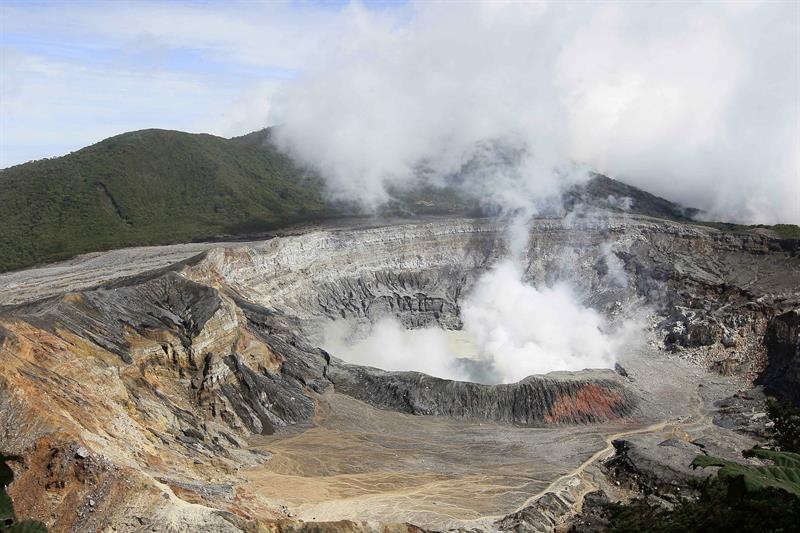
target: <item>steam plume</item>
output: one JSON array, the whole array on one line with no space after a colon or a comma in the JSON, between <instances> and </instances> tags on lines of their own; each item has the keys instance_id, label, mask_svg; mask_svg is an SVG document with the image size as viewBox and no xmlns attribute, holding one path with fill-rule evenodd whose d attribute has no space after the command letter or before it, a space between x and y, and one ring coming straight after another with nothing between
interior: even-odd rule
<instances>
[{"instance_id":1,"label":"steam plume","mask_svg":"<svg viewBox=\"0 0 800 533\"><path fill-rule=\"evenodd\" d=\"M621 345L640 332L637 324L628 320L613 328L601 313L583 305L567 281L540 288L524 283L518 264L511 260L504 260L481 277L462 305L463 334L475 344L473 357L467 361L461 360L466 354L454 348L446 332L435 327L405 331L397 319L385 318L374 324L366 338L352 340L347 324L334 322L326 329L323 343L326 349L352 363L378 367L388 370L415 370L439 377L488 383L512 383L532 374L543 374L554 371L575 371L590 368L612 368Z\"/></svg>"},{"instance_id":2,"label":"steam plume","mask_svg":"<svg viewBox=\"0 0 800 533\"><path fill-rule=\"evenodd\" d=\"M421 2L397 13L374 13L354 4L343 13L348 35L334 43L272 102L272 122L282 124L282 144L326 176L331 194L374 206L386 199L386 184L404 184L413 179L436 180L459 170L489 143L521 148L538 168L559 167L575 161L659 195L708 211L707 216L735 221L772 223L800 221L800 54L799 4L790 2L632 3L480 3L458 4ZM472 181L476 192L491 188L497 195L551 189L552 180L531 183L524 189L505 189L502 180L491 184Z\"/></svg>"},{"instance_id":3,"label":"steam plume","mask_svg":"<svg viewBox=\"0 0 800 533\"><path fill-rule=\"evenodd\" d=\"M587 179L589 169L607 173L658 194L707 210L709 216L748 222L800 221L800 106L797 99L800 62L797 44L797 5L771 3L755 4L527 4L490 3L453 7L449 4L415 3L401 25L353 6L354 29L350 38L288 88L276 102L274 119L284 125L278 136L284 147L323 174L333 196L356 200L373 207L388 199L388 188L422 182L438 186L454 175L463 192L500 208L510 221L507 258L484 274L462 304L463 327L478 347L481 375L455 362L441 331L402 332L398 323L380 322L369 337L354 348L359 361L390 368L427 369L445 377L515 381L531 373L613 366L617 349L636 324L626 322L614 330L599 312L584 305L567 277L547 287L525 283L521 263L527 248L527 220L540 213L560 211L559 195L567 186ZM625 290L628 278L610 243L600 247L612 285Z\"/></svg>"}]
</instances>

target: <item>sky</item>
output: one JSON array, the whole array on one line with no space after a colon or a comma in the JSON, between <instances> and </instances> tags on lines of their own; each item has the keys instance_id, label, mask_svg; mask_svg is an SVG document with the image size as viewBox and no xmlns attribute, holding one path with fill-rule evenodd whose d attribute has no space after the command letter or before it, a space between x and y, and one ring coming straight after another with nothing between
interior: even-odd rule
<instances>
[{"instance_id":1,"label":"sky","mask_svg":"<svg viewBox=\"0 0 800 533\"><path fill-rule=\"evenodd\" d=\"M436 175L452 172L488 143L500 139L530 154L525 171L536 177L545 169L578 163L687 205L703 208L711 218L767 223L800 221L800 3L794 2L453 2L20 2L0 1L0 168L34 159L61 155L121 132L145 128L162 128L233 136L281 123L283 146L327 177L331 193L373 204L384 198L387 185L411 179L422 164ZM532 177L530 188L545 186Z\"/></svg>"}]
</instances>

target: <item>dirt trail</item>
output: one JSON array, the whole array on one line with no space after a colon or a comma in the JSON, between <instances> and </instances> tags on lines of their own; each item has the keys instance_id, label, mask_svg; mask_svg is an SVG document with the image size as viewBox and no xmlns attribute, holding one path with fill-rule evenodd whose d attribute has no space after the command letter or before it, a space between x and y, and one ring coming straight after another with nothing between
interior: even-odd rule
<instances>
[{"instance_id":1,"label":"dirt trail","mask_svg":"<svg viewBox=\"0 0 800 533\"><path fill-rule=\"evenodd\" d=\"M679 417L665 420L640 428L616 432L605 437L606 446L595 453L575 469L559 477L542 490L529 498L520 506L518 510L526 508L548 493L556 493L569 490L570 486L580 486L581 490L573 495L574 501L571 514L580 512L582 508L584 497L589 493L600 488L599 484L586 476L586 469L593 465L599 460L610 455L613 451L613 441L627 436L660 432L671 426L680 427L684 432L686 428L697 429L704 427L710 423L706 415L703 411L703 402L699 397L693 413ZM577 482L571 484L573 480Z\"/></svg>"}]
</instances>

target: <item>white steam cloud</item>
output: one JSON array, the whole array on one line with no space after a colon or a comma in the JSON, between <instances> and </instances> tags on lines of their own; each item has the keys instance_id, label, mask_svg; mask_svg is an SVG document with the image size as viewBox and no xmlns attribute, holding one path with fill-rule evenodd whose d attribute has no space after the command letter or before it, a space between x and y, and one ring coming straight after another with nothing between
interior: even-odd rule
<instances>
[{"instance_id":1,"label":"white steam cloud","mask_svg":"<svg viewBox=\"0 0 800 533\"><path fill-rule=\"evenodd\" d=\"M479 280L473 292L462 307L462 319L465 331L473 337L482 358L489 361L500 382L512 382L528 375L564 370L574 371L589 368L613 368L619 340L616 335L606 333L608 326L603 316L593 309L583 306L567 284L561 283L540 289L523 283L521 269L510 259L497 265Z\"/></svg>"},{"instance_id":2,"label":"white steam cloud","mask_svg":"<svg viewBox=\"0 0 800 533\"><path fill-rule=\"evenodd\" d=\"M334 196L356 199L373 206L386 199L386 184L404 184L414 179L436 180L458 170L489 142L518 147L540 169L564 168L576 162L673 200L706 210L710 217L743 222L800 223L800 4L793 2L623 3L419 3L394 11L370 11L354 4L341 17L348 31L319 55L298 79L286 85L272 103L271 122L282 124L281 141L297 156L323 173ZM523 173L523 188L483 187L510 197L553 188L550 172ZM489 178L482 175L473 180L473 185Z\"/></svg>"},{"instance_id":3,"label":"white steam cloud","mask_svg":"<svg viewBox=\"0 0 800 533\"><path fill-rule=\"evenodd\" d=\"M391 371L403 371L412 370L447 379L474 381L483 381L480 377L472 375L458 359L463 355L454 350L445 331L436 327L408 330L395 318L385 317L374 324L365 338L354 340L348 323L339 321L327 324L324 330L323 347L331 353L353 364L372 366Z\"/></svg>"},{"instance_id":4,"label":"white steam cloud","mask_svg":"<svg viewBox=\"0 0 800 533\"><path fill-rule=\"evenodd\" d=\"M584 306L568 284L563 282L539 289L523 282L521 270L515 261L509 259L501 262L481 277L462 305L463 330L458 338L472 342L474 347L458 346L450 337L451 333L435 327L406 331L397 319L385 318L376 323L365 338L353 341L346 323L334 322L325 329L323 344L327 350L351 363L376 366L386 370L413 370L444 378L489 383L512 383L531 375L559 371L575 371L591 368L612 368L621 347L640 331L634 322L625 322L613 328L600 312Z\"/></svg>"},{"instance_id":5,"label":"white steam cloud","mask_svg":"<svg viewBox=\"0 0 800 533\"><path fill-rule=\"evenodd\" d=\"M585 305L569 283L569 269L551 286L532 286L524 281L522 266L528 244L527 220L545 210L558 210L560 193L595 170L689 206L704 209L711 218L748 222L800 222L800 4L779 2L651 3L421 3L396 11L374 13L352 4L346 13L348 32L271 102L280 144L325 176L331 195L374 207L387 200L390 188L455 181L472 196L498 207L512 220L508 236L509 257L486 272L461 304L464 332L476 346L471 359L465 361L440 329L405 331L397 320L381 320L367 337L355 343L337 326L327 332L325 347L348 361L395 370L417 370L443 377L489 382L513 382L533 373L613 366L619 348L642 330L635 322L625 321L613 327L602 313ZM610 288L625 290L629 285L623 264L608 243L599 249Z\"/></svg>"}]
</instances>

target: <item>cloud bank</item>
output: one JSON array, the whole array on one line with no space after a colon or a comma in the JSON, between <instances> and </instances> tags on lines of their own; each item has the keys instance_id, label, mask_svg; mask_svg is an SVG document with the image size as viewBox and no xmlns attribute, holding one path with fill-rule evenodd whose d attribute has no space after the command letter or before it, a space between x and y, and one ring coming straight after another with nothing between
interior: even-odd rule
<instances>
[{"instance_id":1,"label":"cloud bank","mask_svg":"<svg viewBox=\"0 0 800 533\"><path fill-rule=\"evenodd\" d=\"M550 169L582 164L683 204L707 210L709 217L748 222L800 222L800 37L798 4L789 2L669 4L631 3L506 3L458 4L424 2L396 12L376 13L351 4L343 13L349 32L328 45L294 80L283 85L271 102L270 121L281 124L282 144L326 176L333 196L358 199L369 206L386 199L386 187L422 177L431 181L459 170L490 142L520 148L527 163L543 171L523 174L526 190L553 188Z\"/></svg>"},{"instance_id":2,"label":"cloud bank","mask_svg":"<svg viewBox=\"0 0 800 533\"><path fill-rule=\"evenodd\" d=\"M417 370L441 377L496 383L515 382L531 374L612 367L622 346L642 337L642 324L624 319L613 328L604 315L585 304L571 286L568 268L555 284L535 286L525 282L522 268L528 251L528 218L552 209L563 187L586 179L591 168L691 206L706 209L709 217L752 222L798 221L798 194L796 82L788 81L785 68L797 68L798 52L779 40L761 36L768 28L786 37L797 29L776 19L782 11L772 6L707 4L666 8L652 4L473 4L454 10L447 4L415 4L402 25L354 8L353 18L362 21L340 48L278 92L273 102L282 145L323 174L333 196L375 206L386 200L391 188L421 181L440 185L445 177L457 175L460 186L476 197L500 207L509 218L508 257L483 274L461 304L463 331L475 345L476 358L466 363L437 328L405 332L398 321L384 318L365 339L326 338L326 348L349 361L394 370ZM627 275L610 242L599 246L612 286L627 288Z\"/></svg>"}]
</instances>

